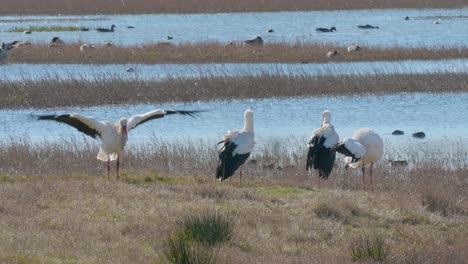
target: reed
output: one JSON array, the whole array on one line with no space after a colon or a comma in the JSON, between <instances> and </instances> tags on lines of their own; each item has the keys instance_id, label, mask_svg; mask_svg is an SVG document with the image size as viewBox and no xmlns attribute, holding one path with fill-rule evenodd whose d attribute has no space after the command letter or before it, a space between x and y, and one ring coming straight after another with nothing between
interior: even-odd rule
<instances>
[{"instance_id":1,"label":"reed","mask_svg":"<svg viewBox=\"0 0 468 264\"><path fill-rule=\"evenodd\" d=\"M192 0L188 1L182 0L165 1L161 0L134 0L130 1L126 0L107 0L103 1L81 0L45 0L40 3L33 0L18 0L3 3L0 11L0 15L7 15L16 14L20 15L31 14L35 15L40 14L124 14L147 13L207 13L230 12L259 12L282 11L325 10L356 9L389 8L459 8L465 6L466 3L462 0L453 0L449 1L437 0L425 0L407 1L403 0L391 1L351 0L334 0L330 1L326 0L313 1L303 0L279 0L257 1L241 0L237 1L227 0Z\"/></svg>"},{"instance_id":2,"label":"reed","mask_svg":"<svg viewBox=\"0 0 468 264\"><path fill-rule=\"evenodd\" d=\"M9 63L27 63L52 64L71 63L94 64L126 64L133 63L148 64L189 63L304 63L335 62L378 61L386 61L413 60L435 60L468 58L468 48L453 48L449 47L439 48L422 47L418 48L390 47L363 47L362 51L357 53L348 53L345 46L327 44L301 43L290 44L286 43L272 43L257 47L248 46L237 43L227 45L222 43L212 42L213 43L185 44L158 43L142 46L135 46L125 47L100 45L99 43L94 43L96 48L81 52L78 43L69 43L63 46L51 48L46 45L36 45L24 46L10 51L8 57ZM340 54L331 58L326 57L326 52L337 50Z\"/></svg>"},{"instance_id":3,"label":"reed","mask_svg":"<svg viewBox=\"0 0 468 264\"><path fill-rule=\"evenodd\" d=\"M88 80L84 79L58 80L45 79L36 81L26 80L19 81L7 80L0 81L0 89L2 93L0 100L0 108L48 108L74 106L93 106L119 104L138 104L172 102L185 102L219 100L272 98L277 97L288 98L314 96L338 96L379 95L401 93L433 92L437 93L468 92L467 74L463 73L448 74L442 73L420 74L357 75L345 75L311 76L302 73L292 76L279 74L242 75L237 77L227 76L216 77L172 78L157 80L119 79L105 79Z\"/></svg>"}]
</instances>

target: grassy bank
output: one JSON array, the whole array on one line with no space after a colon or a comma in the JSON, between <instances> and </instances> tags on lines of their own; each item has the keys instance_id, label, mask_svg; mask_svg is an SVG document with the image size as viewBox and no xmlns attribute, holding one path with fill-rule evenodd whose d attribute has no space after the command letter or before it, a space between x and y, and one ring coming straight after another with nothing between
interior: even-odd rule
<instances>
[{"instance_id":1,"label":"grassy bank","mask_svg":"<svg viewBox=\"0 0 468 264\"><path fill-rule=\"evenodd\" d=\"M256 98L322 96L379 95L406 92L410 93L419 92L468 92L467 74L435 74L413 74L409 75L399 74L355 76L340 75L326 76L310 76L304 75L292 76L270 75L231 77L205 77L181 79L177 78L171 78L160 81L148 81L117 79L109 79L89 81L83 80L0 81L0 89L2 93L0 100L0 108L42 108L76 106L93 106L115 104L153 103L174 102L183 102Z\"/></svg>"},{"instance_id":2,"label":"grassy bank","mask_svg":"<svg viewBox=\"0 0 468 264\"><path fill-rule=\"evenodd\" d=\"M403 0L389 1L357 0L333 0L329 1L321 0L317 1L299 0L276 0L258 1L240 0L236 1L228 0L192 0L188 1L182 0L165 1L159 0L105 0L101 1L83 0L46 0L39 2L32 0L18 0L14 1L5 2L0 10L0 15L20 14L21 15L30 14L34 15L41 14L124 14L147 13L205 13L228 12L253 12L286 11L327 10L363 9L380 8L459 8L467 5L463 0L452 0L448 1L440 0L421 0L407 1Z\"/></svg>"},{"instance_id":3,"label":"grassy bank","mask_svg":"<svg viewBox=\"0 0 468 264\"><path fill-rule=\"evenodd\" d=\"M168 43L161 43L140 47L112 47L96 45L96 48L81 52L78 44L72 44L54 48L50 48L46 45L37 45L25 46L9 51L8 62L13 63L56 63L116 64L129 63L156 64L169 63L280 63L335 62L376 61L419 60L434 60L468 58L468 48L443 48L439 49L429 48L369 48L363 47L362 51L354 53L348 53L345 46L341 46L313 44L297 44L293 45L281 43L275 44L266 44L262 46L253 47L240 44L226 45L218 43L188 44L175 45ZM327 52L337 50L340 54L331 58L326 57Z\"/></svg>"},{"instance_id":4,"label":"grassy bank","mask_svg":"<svg viewBox=\"0 0 468 264\"><path fill-rule=\"evenodd\" d=\"M216 151L213 145L187 143L165 144L160 142L141 147L130 147L124 154L122 179L107 181L104 175L104 163L95 160L96 148L94 144L55 143L32 144L25 142L1 142L0 147L0 205L2 233L0 237L0 261L8 263L164 263L184 259L194 264L209 259L211 263L350 263L354 261L394 263L464 263L467 257L468 215L466 159L461 169L449 169L448 159L425 153L426 161L410 163L410 168L393 168L382 162L375 169L375 193L367 192L363 189L360 173L346 175L341 165L337 166L330 178L318 188L314 181L303 169L305 151L297 147L288 156L281 143L278 147L257 148L254 157L258 163L245 166L243 186L239 186L238 176L221 183L215 181L213 174L216 163ZM283 166L282 170L262 168L270 162ZM190 154L195 150L201 150L204 155ZM450 153L454 158L461 153Z\"/></svg>"}]
</instances>

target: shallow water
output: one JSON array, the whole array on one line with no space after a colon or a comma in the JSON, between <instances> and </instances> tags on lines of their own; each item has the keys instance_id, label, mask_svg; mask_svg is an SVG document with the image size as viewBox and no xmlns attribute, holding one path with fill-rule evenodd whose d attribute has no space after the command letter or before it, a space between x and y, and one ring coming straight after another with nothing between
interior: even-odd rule
<instances>
[{"instance_id":1,"label":"shallow water","mask_svg":"<svg viewBox=\"0 0 468 264\"><path fill-rule=\"evenodd\" d=\"M201 139L215 142L221 138L227 130L237 130L243 127L243 109L252 108L255 112L255 124L256 140L260 145L272 139L305 138L310 136L312 130L320 126L322 110L329 108L332 112L332 122L341 138L350 137L355 129L363 127L372 128L381 135L389 146L400 147L409 145L429 147L436 144L444 146L446 140L468 145L468 134L466 126L468 122L468 94L424 94L359 97L333 97L286 99L239 100L214 102L178 103L154 105L115 106L58 109L53 111L35 110L0 110L0 119L4 121L4 125L0 127L0 140L8 140L20 137L29 138L32 142L51 141L58 141L72 137L80 139L86 137L72 127L51 121L36 121L31 114L43 114L77 112L104 120L116 120L121 117L149 111L156 108L169 109L204 109L210 111L202 113L196 119L184 116L171 116L146 123L129 132L129 145L146 142L156 136L171 141L183 139L197 140ZM411 134L417 131L424 131L428 136L424 139L412 139ZM396 129L404 130L405 136L392 136L391 132Z\"/></svg>"},{"instance_id":2,"label":"shallow water","mask_svg":"<svg viewBox=\"0 0 468 264\"><path fill-rule=\"evenodd\" d=\"M151 80L156 79L206 76L210 77L219 76L235 76L265 74L296 75L328 75L332 74L355 75L378 74L393 74L398 73L405 74L428 73L468 73L468 59L459 59L457 60L425 61L401 61L391 62L385 61L365 62L331 63L288 64L177 64L145 65L117 64L111 65L77 64L6 64L0 65L0 76L2 80L33 80L56 79L86 79L90 80L115 78L122 79L134 79ZM130 67L136 70L132 72L125 71Z\"/></svg>"},{"instance_id":3,"label":"shallow water","mask_svg":"<svg viewBox=\"0 0 468 264\"><path fill-rule=\"evenodd\" d=\"M294 12L236 13L173 15L108 15L86 16L0 16L0 37L1 41L26 40L36 43L48 43L55 35L67 42L74 42L99 44L110 41L118 45L140 45L163 41L169 41L173 43L218 41L225 44L234 41L242 41L260 36L267 42L280 42L335 43L343 45L358 43L363 46L446 47L467 47L466 39L468 30L468 8L460 9L406 9L323 11ZM90 28L89 32L34 32L30 35L6 32L14 28L30 26L73 26ZM100 27L110 27L112 23L117 26L114 33L99 33L93 29ZM338 30L333 33L316 33L314 28L321 27L329 28L333 26ZM357 25L369 24L380 27L380 29L358 29ZM274 33L267 33L267 29L274 29ZM167 40L167 36L172 36L173 40ZM408 15L411 20L403 20ZM134 29L126 28L133 25ZM436 20L440 24L433 24Z\"/></svg>"}]
</instances>

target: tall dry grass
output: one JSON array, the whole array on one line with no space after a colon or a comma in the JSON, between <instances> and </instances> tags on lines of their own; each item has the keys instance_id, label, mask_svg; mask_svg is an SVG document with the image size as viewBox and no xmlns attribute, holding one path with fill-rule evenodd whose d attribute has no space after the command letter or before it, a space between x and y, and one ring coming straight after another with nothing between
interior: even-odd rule
<instances>
[{"instance_id":1,"label":"tall dry grass","mask_svg":"<svg viewBox=\"0 0 468 264\"><path fill-rule=\"evenodd\" d=\"M284 43L268 44L256 47L241 45L243 44L226 45L218 43L184 44L177 45L162 43L136 47L100 46L96 42L96 48L81 52L78 44L72 44L51 48L46 45L37 45L25 46L9 51L8 62L13 63L58 63L113 64L121 64L136 63L149 64L172 63L293 63L316 62L390 61L407 60L434 60L468 58L468 48L403 48L399 47L389 48L368 48L364 46L362 51L357 53L348 53L345 46L340 46L325 44L309 44L305 43L289 44ZM326 57L326 52L337 50L340 54L331 58Z\"/></svg>"},{"instance_id":2,"label":"tall dry grass","mask_svg":"<svg viewBox=\"0 0 468 264\"><path fill-rule=\"evenodd\" d=\"M463 0L452 0L448 1L438 0L419 0L409 1L401 0L393 1L383 0L379 1L367 0L334 0L330 1L284 0L251 1L245 0L236 1L228 0L193 0L189 1L179 0L166 1L160 0L102 0L98 1L84 0L44 0L40 2L32 0L18 0L5 2L0 10L0 15L21 14L96 14L122 14L145 13L204 13L227 12L249 12L317 10L359 9L382 8L455 8L467 5Z\"/></svg>"},{"instance_id":3,"label":"tall dry grass","mask_svg":"<svg viewBox=\"0 0 468 264\"><path fill-rule=\"evenodd\" d=\"M0 90L3 94L0 98L0 108L43 108L73 106L94 106L99 105L198 101L282 97L372 95L377 95L398 93L433 92L441 93L456 92L468 92L467 74L461 73L448 74L440 73L427 74L350 75L311 76L300 74L294 76L267 74L232 77L228 76L214 77L173 78L158 80L97 79L92 81L75 79L71 80L53 80L47 79L36 81L27 80L19 81L0 81Z\"/></svg>"},{"instance_id":4,"label":"tall dry grass","mask_svg":"<svg viewBox=\"0 0 468 264\"><path fill-rule=\"evenodd\" d=\"M392 168L382 161L375 169L375 192L366 192L363 188L359 172L346 174L341 164L337 166L327 182L315 183L314 176L304 172L304 144L287 142L272 142L258 147L253 157L258 163L245 166L243 186L239 185L237 175L221 184L213 176L216 157L214 143L181 142L169 143L157 142L148 146L130 146L124 153L122 179L106 180L104 163L95 161L96 148L93 142L78 145L74 139L63 143L32 143L25 141L2 141L0 145L0 224L2 228L0 239L0 262L11 263L165 263L172 257L193 263L203 259L220 263L352 263L354 259L377 261L384 259L385 263L464 263L468 256L467 235L468 203L465 198L468 185L466 159L463 166L454 168L443 159L425 149L425 158L412 156L409 168ZM223 234L229 234L228 241L210 248L185 243L186 239L203 234L203 240L212 235L212 221L219 223ZM429 189L438 191L432 198L449 203L450 208L459 207L457 211L434 211L424 201ZM230 216L235 215L235 225L229 224L225 230L223 222L210 217L205 212L221 211ZM173 243L168 255L168 239L182 232L184 244ZM264 165L272 161L284 169L267 169ZM188 151L198 149L207 152L202 155ZM449 157L458 156L449 149Z\"/></svg>"}]
</instances>

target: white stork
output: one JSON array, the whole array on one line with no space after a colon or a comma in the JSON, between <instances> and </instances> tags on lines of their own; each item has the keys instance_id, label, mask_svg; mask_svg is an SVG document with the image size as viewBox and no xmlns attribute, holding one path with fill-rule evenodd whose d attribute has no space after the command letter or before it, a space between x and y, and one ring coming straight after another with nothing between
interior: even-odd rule
<instances>
[{"instance_id":1,"label":"white stork","mask_svg":"<svg viewBox=\"0 0 468 264\"><path fill-rule=\"evenodd\" d=\"M117 170L117 179L119 176L119 155L123 150L127 141L127 132L132 129L148 121L155 119L162 118L166 115L177 114L186 115L194 117L199 111L167 110L162 110L158 109L142 114L134 115L127 119L123 117L116 122L103 121L99 121L93 118L84 116L76 113L59 115L43 115L37 116L38 120L52 120L64 123L74 127L79 131L93 138L99 136L102 141L99 152L97 156L97 160L107 161L107 174L110 179L110 161L117 160L116 166Z\"/></svg>"},{"instance_id":2,"label":"white stork","mask_svg":"<svg viewBox=\"0 0 468 264\"><path fill-rule=\"evenodd\" d=\"M244 114L244 128L239 131L228 131L223 140L217 143L219 144L223 143L223 146L220 151L219 156L219 160L216 172L216 178L222 181L233 175L237 169L245 163L253 150L255 144L254 137L253 114L253 110L247 109ZM240 180L242 180L242 169L240 172Z\"/></svg>"},{"instance_id":3,"label":"white stork","mask_svg":"<svg viewBox=\"0 0 468 264\"><path fill-rule=\"evenodd\" d=\"M365 185L365 166L370 164L370 177L371 187L373 191L372 174L373 164L378 161L383 157L384 147L382 138L372 130L367 128L362 128L355 131L352 138L347 138L341 143L336 144L332 149L346 156L347 163L346 168L350 167L355 169L362 168L364 187Z\"/></svg>"},{"instance_id":4,"label":"white stork","mask_svg":"<svg viewBox=\"0 0 468 264\"><path fill-rule=\"evenodd\" d=\"M338 143L339 137L335 130L333 125L330 124L331 116L331 111L325 110L323 114L322 124L320 128L315 129L312 134L312 137L308 145L309 147L307 157L306 166L306 170L310 171L312 168L319 172L319 178L327 179L330 174L332 170L336 155L336 151L332 151L332 147Z\"/></svg>"}]
</instances>

